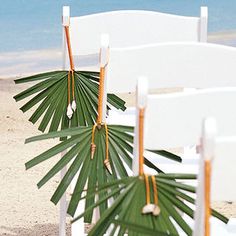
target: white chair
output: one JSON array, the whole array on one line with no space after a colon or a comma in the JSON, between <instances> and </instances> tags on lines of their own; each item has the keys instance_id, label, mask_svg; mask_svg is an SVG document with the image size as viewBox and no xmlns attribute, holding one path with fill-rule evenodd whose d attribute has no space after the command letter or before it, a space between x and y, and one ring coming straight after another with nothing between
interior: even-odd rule
<instances>
[{"instance_id":1,"label":"white chair","mask_svg":"<svg viewBox=\"0 0 236 236\"><path fill-rule=\"evenodd\" d=\"M203 155L209 158L213 156L212 146L215 133L211 130L210 136L208 133L204 135L202 141L200 140L202 129L201 124L203 119L210 116L214 117L219 125L219 131L224 136L236 134L236 127L235 123L236 113L236 109L226 105L229 104L236 99L236 88L207 89L195 91L187 93L180 93L160 95L147 95L145 87L147 87L143 81L139 81L138 92L138 102L137 107L141 108L145 107L144 144L144 148L151 149L162 149L187 145L202 144ZM236 192L230 185L236 177L233 165L234 158L232 150L236 151L236 137L230 138L221 137L216 139L215 143L220 144L225 141L229 141L230 145L226 147L219 146L215 151L214 155L212 181L212 199L217 200L225 200L230 201L235 200ZM204 200L204 194L202 182L202 165L200 165L200 173L199 177L197 207L198 210L196 216L195 232L194 236L203 236L200 230L203 228ZM227 235L235 235L236 229L236 225L234 221L226 226L221 222L214 219L215 223L211 235L217 236L226 234L221 233L227 230L231 233ZM179 167L175 164L172 168L171 172L188 172L188 167L180 164ZM138 153L139 147L137 142L135 146L136 151L136 155L134 159L135 165L135 170L139 170L138 161ZM227 154L227 162L222 157L222 150ZM185 215L186 220L190 220ZM138 132L135 133L138 137ZM228 171L226 174L224 170ZM217 156L219 153L221 156Z\"/></svg>"},{"instance_id":2,"label":"white chair","mask_svg":"<svg viewBox=\"0 0 236 236\"><path fill-rule=\"evenodd\" d=\"M102 33L106 33L110 35L110 46L115 47L121 47L138 45L150 43L156 43L174 41L183 41L206 42L207 38L207 22L208 18L207 7L201 7L201 17L192 17L180 16L149 11L132 10L114 11L78 17L70 17L70 11L69 7L63 7L63 24L70 24L70 33L72 53L76 62L79 66L75 69L89 69L88 68L98 69L99 65L100 37ZM65 236L66 200L65 195L61 201L60 214L60 227L59 231L60 236ZM68 65L66 44L63 36L63 69L69 66ZM63 176L66 170L63 170L61 174ZM136 23L141 21L141 24Z\"/></svg>"},{"instance_id":3,"label":"white chair","mask_svg":"<svg viewBox=\"0 0 236 236\"><path fill-rule=\"evenodd\" d=\"M100 51L100 67L105 69L105 91L103 100L106 101L106 97L107 93L134 92L136 83L135 78L143 74L147 75L150 80L151 88L176 87L185 87L202 88L215 87L236 86L236 67L235 69L236 52L236 48L212 44L204 43L192 43L188 42L170 43L162 43L124 48L113 48L109 46L109 39L107 35L103 35L102 40L102 45ZM120 123L127 124L128 119L135 124L134 112L127 110L128 116L118 113L115 116L111 115L112 123ZM106 106L104 101L103 105L103 114L105 114ZM103 117L103 123L110 120ZM198 168L194 164L191 168ZM138 170L133 169L134 173Z\"/></svg>"},{"instance_id":4,"label":"white chair","mask_svg":"<svg viewBox=\"0 0 236 236\"><path fill-rule=\"evenodd\" d=\"M150 88L154 89L159 88L165 88L180 87L189 88L230 87L236 87L236 69L235 65L236 57L236 49L232 47L228 47L220 45L205 43L192 43L188 42L170 43L162 43L125 48L115 48L109 47L109 43L105 39L106 43L103 42L101 58L103 62L102 66L106 65L106 91L112 93L121 93L134 92L136 85L136 78L143 74L149 78ZM135 121L134 114L134 109L127 109L126 113L112 112L109 118L112 123L116 123L127 124L127 120L134 125ZM103 100L106 101L106 96ZM125 113L129 115L124 116Z\"/></svg>"},{"instance_id":5,"label":"white chair","mask_svg":"<svg viewBox=\"0 0 236 236\"><path fill-rule=\"evenodd\" d=\"M78 59L78 64L80 68L90 66L99 65L100 36L105 33L110 35L110 47L125 47L136 46L144 44L180 41L203 42L207 42L207 34L208 12L207 7L201 7L200 17L192 17L161 13L152 11L136 10L127 10L113 11L100 13L77 17L70 17L69 7L64 7L64 16L69 17L70 23L70 29L72 52L74 56ZM63 51L66 55L66 48L64 47Z\"/></svg>"},{"instance_id":6,"label":"white chair","mask_svg":"<svg viewBox=\"0 0 236 236\"><path fill-rule=\"evenodd\" d=\"M150 84L150 88L154 89L159 88L171 88L175 87L186 88L198 88L236 86L236 71L235 67L236 53L236 48L213 44L190 42L170 42L168 43L162 43L122 48L113 48L108 43L106 54L110 56L105 60L108 64L106 69L107 73L106 79L107 85L107 92L120 93L134 92L136 84L135 78L141 75L145 75L149 78ZM129 115L125 117L119 112L115 112L111 113L110 118L111 122L127 124L127 119L134 124L134 109L125 111ZM103 46L103 51L106 50Z\"/></svg>"},{"instance_id":7,"label":"white chair","mask_svg":"<svg viewBox=\"0 0 236 236\"><path fill-rule=\"evenodd\" d=\"M206 222L204 220L206 208L208 210L204 200L205 194L210 193L210 201L236 201L236 189L232 186L236 178L235 166L236 160L235 161L236 151L236 133L232 132L230 136L221 135L224 133L224 126L218 127L217 129L215 118L208 118L204 120L202 130L202 142L201 157L200 161L197 194L197 203L195 215L195 219L194 236L206 236L205 226ZM220 222L210 218L210 235L218 236L225 235L223 236L236 235L236 220L232 218L226 226L222 226ZM211 187L206 192L205 185L205 170L204 172L205 161L209 161L211 164L211 172L210 179ZM225 117L224 123L230 122L234 127L235 125L233 118L231 114Z\"/></svg>"}]
</instances>

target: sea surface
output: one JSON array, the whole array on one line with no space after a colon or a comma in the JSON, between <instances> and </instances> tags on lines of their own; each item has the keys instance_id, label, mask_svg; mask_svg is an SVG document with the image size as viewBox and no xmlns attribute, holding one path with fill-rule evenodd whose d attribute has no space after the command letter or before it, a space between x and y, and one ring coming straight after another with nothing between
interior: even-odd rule
<instances>
[{"instance_id":1,"label":"sea surface","mask_svg":"<svg viewBox=\"0 0 236 236\"><path fill-rule=\"evenodd\" d=\"M209 32L219 32L236 31L236 0L0 0L0 53L28 51L46 49L53 49L60 48L61 44L61 14L63 5L69 5L71 8L71 16L77 16L106 11L126 9L138 9L159 11L169 13L191 16L199 16L200 12L200 6L206 5L209 9Z\"/></svg>"}]
</instances>

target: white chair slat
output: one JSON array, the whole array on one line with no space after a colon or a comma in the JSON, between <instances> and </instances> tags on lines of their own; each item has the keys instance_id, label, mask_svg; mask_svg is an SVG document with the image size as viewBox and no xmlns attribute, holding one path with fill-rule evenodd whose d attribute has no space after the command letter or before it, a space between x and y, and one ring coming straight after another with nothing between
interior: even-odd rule
<instances>
[{"instance_id":1,"label":"white chair slat","mask_svg":"<svg viewBox=\"0 0 236 236\"><path fill-rule=\"evenodd\" d=\"M122 47L133 46L143 44L170 41L199 41L200 17L190 17L161 13L152 11L136 10L123 10L119 11L113 11L88 15L79 17L70 17L70 30L73 55L84 55L98 53L100 48L100 35L106 33L111 36L110 47Z\"/></svg>"},{"instance_id":2,"label":"white chair slat","mask_svg":"<svg viewBox=\"0 0 236 236\"><path fill-rule=\"evenodd\" d=\"M236 178L236 173L235 169L236 161L236 136L221 139L223 138L216 139L214 154L214 157L212 163L212 180L211 197L212 201L236 201L236 189L234 185Z\"/></svg>"},{"instance_id":3,"label":"white chair slat","mask_svg":"<svg viewBox=\"0 0 236 236\"><path fill-rule=\"evenodd\" d=\"M199 138L201 135L201 121L205 118L209 116L215 117L218 123L220 132L224 135L229 135L236 132L236 127L235 123L236 117L236 109L233 109L229 104L236 100L236 88L226 88L224 89L205 89L187 93L180 93L157 95L149 95L145 118L145 148L150 149L163 149L187 146L199 144ZM230 120L228 116L224 114L229 114Z\"/></svg>"},{"instance_id":4,"label":"white chair slat","mask_svg":"<svg viewBox=\"0 0 236 236\"><path fill-rule=\"evenodd\" d=\"M142 75L147 77L149 81L149 88L153 89L158 88L178 87L189 88L225 87L230 86L236 86L236 48L213 44L205 43L182 42L178 43L158 43L156 44L125 48L111 48L109 61L107 79L107 91L109 92L120 93L131 92L135 91L136 83L137 78Z\"/></svg>"}]
</instances>

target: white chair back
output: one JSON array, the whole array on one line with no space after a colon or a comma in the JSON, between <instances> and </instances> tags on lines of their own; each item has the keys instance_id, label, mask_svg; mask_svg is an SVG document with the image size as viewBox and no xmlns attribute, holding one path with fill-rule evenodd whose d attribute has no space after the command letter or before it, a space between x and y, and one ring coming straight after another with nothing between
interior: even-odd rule
<instances>
[{"instance_id":1,"label":"white chair back","mask_svg":"<svg viewBox=\"0 0 236 236\"><path fill-rule=\"evenodd\" d=\"M124 47L135 46L145 44L157 43L175 41L207 42L208 7L201 7L201 12L199 17L182 16L142 10L127 10L113 11L100 13L77 17L70 17L70 8L67 6L63 6L63 18L67 18L70 25L70 34L73 57L74 56L79 68L83 67L99 65L100 36L105 33L110 35L110 47ZM63 51L64 57L68 65L68 61L66 55L67 51L64 43Z\"/></svg>"},{"instance_id":2,"label":"white chair back","mask_svg":"<svg viewBox=\"0 0 236 236\"><path fill-rule=\"evenodd\" d=\"M232 185L236 179L236 174L234 166L236 151L236 136L231 136L236 134L236 127L235 123L236 113L236 108L229 105L236 99L236 88L229 88L196 90L191 92L159 95L147 95L145 82L145 78L139 78L137 90L137 110L143 108L144 103L146 108L144 122L145 120L144 131L144 148L149 149L163 149L180 146L201 144L201 156L199 168L196 208L194 231L193 236L204 236L204 212L205 195L204 184L204 159L212 159L211 197L212 201L236 201L236 190ZM133 170L135 175L138 175L139 166L138 157L139 143L136 139L135 148L135 154ZM216 136L216 128L211 120L207 120L202 128L202 121L207 117L214 117L218 124L218 131L222 136ZM138 135L138 128L135 135ZM136 122L137 127L139 122Z\"/></svg>"},{"instance_id":3,"label":"white chair back","mask_svg":"<svg viewBox=\"0 0 236 236\"><path fill-rule=\"evenodd\" d=\"M149 81L149 87L153 89L156 88L179 87L190 88L200 88L236 86L236 68L235 64L236 58L236 48L207 43L182 42L176 43L161 43L125 48L109 48L109 61L107 67L107 91L116 93L135 92L136 80L140 75L145 75Z\"/></svg>"},{"instance_id":4,"label":"white chair back","mask_svg":"<svg viewBox=\"0 0 236 236\"><path fill-rule=\"evenodd\" d=\"M139 10L127 10L113 11L100 13L77 17L70 17L70 32L73 55L85 55L98 53L100 48L100 38L101 34L105 33L110 35L110 47L126 47L152 43L172 41L201 41L205 42L207 39L207 20L208 16L207 7L201 7L200 17L194 17L182 16L151 11Z\"/></svg>"},{"instance_id":5,"label":"white chair back","mask_svg":"<svg viewBox=\"0 0 236 236\"><path fill-rule=\"evenodd\" d=\"M224 135L229 135L236 132L236 127L235 123L236 117L236 110L231 106L227 105L236 100L236 88L221 88L216 89L208 89L198 90L186 93L181 92L169 94L153 95L148 95L145 116L144 149L161 150L171 148L187 146L200 144L201 130L201 121L206 117L212 116L215 117L218 123L220 132ZM135 155L133 169L135 175L138 175L138 155ZM138 142L136 141L134 153L138 153ZM137 136L137 127L135 135ZM143 88L137 90L139 91Z\"/></svg>"},{"instance_id":6,"label":"white chair back","mask_svg":"<svg viewBox=\"0 0 236 236\"><path fill-rule=\"evenodd\" d=\"M160 88L176 87L189 88L236 87L236 69L235 65L236 57L236 48L213 44L205 43L193 43L189 42L169 43L162 43L125 48L111 48L104 44L104 40L102 40L101 59L101 66L107 64L106 69L106 75L103 101L106 101L106 93L120 93L135 92L136 80L141 74L147 76L149 80L149 88L153 89ZM173 144L181 147L181 142L177 143L178 140L172 135L160 138L158 144L164 148L173 147ZM187 146L196 144L195 140L191 143L186 135L183 146ZM165 111L159 113L158 120L161 116L164 120L169 119L163 113L167 110L163 109ZM189 103L188 107L189 111L195 110L195 104ZM175 116L185 114L183 111L177 111ZM104 112L107 104L103 102ZM199 133L196 133L195 139L199 137ZM175 109L176 105L175 103L171 109ZM102 39L108 38L103 35ZM168 142L173 141L172 144ZM163 123L157 123L160 125Z\"/></svg>"},{"instance_id":7,"label":"white chair back","mask_svg":"<svg viewBox=\"0 0 236 236\"><path fill-rule=\"evenodd\" d=\"M199 138L201 135L201 122L205 117L212 116L216 118L221 134L225 135L229 135L236 132L236 127L235 123L236 117L236 110L233 105L231 107L232 101L236 101L236 88L221 88L216 89L205 89L192 92L184 93L181 92L177 93L157 95L148 95L147 105L145 119L145 148L150 149L164 149L194 145L199 144Z\"/></svg>"}]
</instances>

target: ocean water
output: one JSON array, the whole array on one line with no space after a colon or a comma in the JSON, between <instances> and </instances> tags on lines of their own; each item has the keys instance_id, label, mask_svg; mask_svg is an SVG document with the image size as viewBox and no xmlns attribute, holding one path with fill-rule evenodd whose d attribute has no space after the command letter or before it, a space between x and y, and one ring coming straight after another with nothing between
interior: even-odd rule
<instances>
[{"instance_id":1,"label":"ocean water","mask_svg":"<svg viewBox=\"0 0 236 236\"><path fill-rule=\"evenodd\" d=\"M83 15L111 10L130 9L141 9L158 11L189 16L199 16L200 6L205 5L209 7L209 32L236 31L236 0L0 0L0 53L5 52L18 52L28 50L48 49L59 48L61 45L61 13L63 5L69 5L71 8L71 15Z\"/></svg>"}]
</instances>

